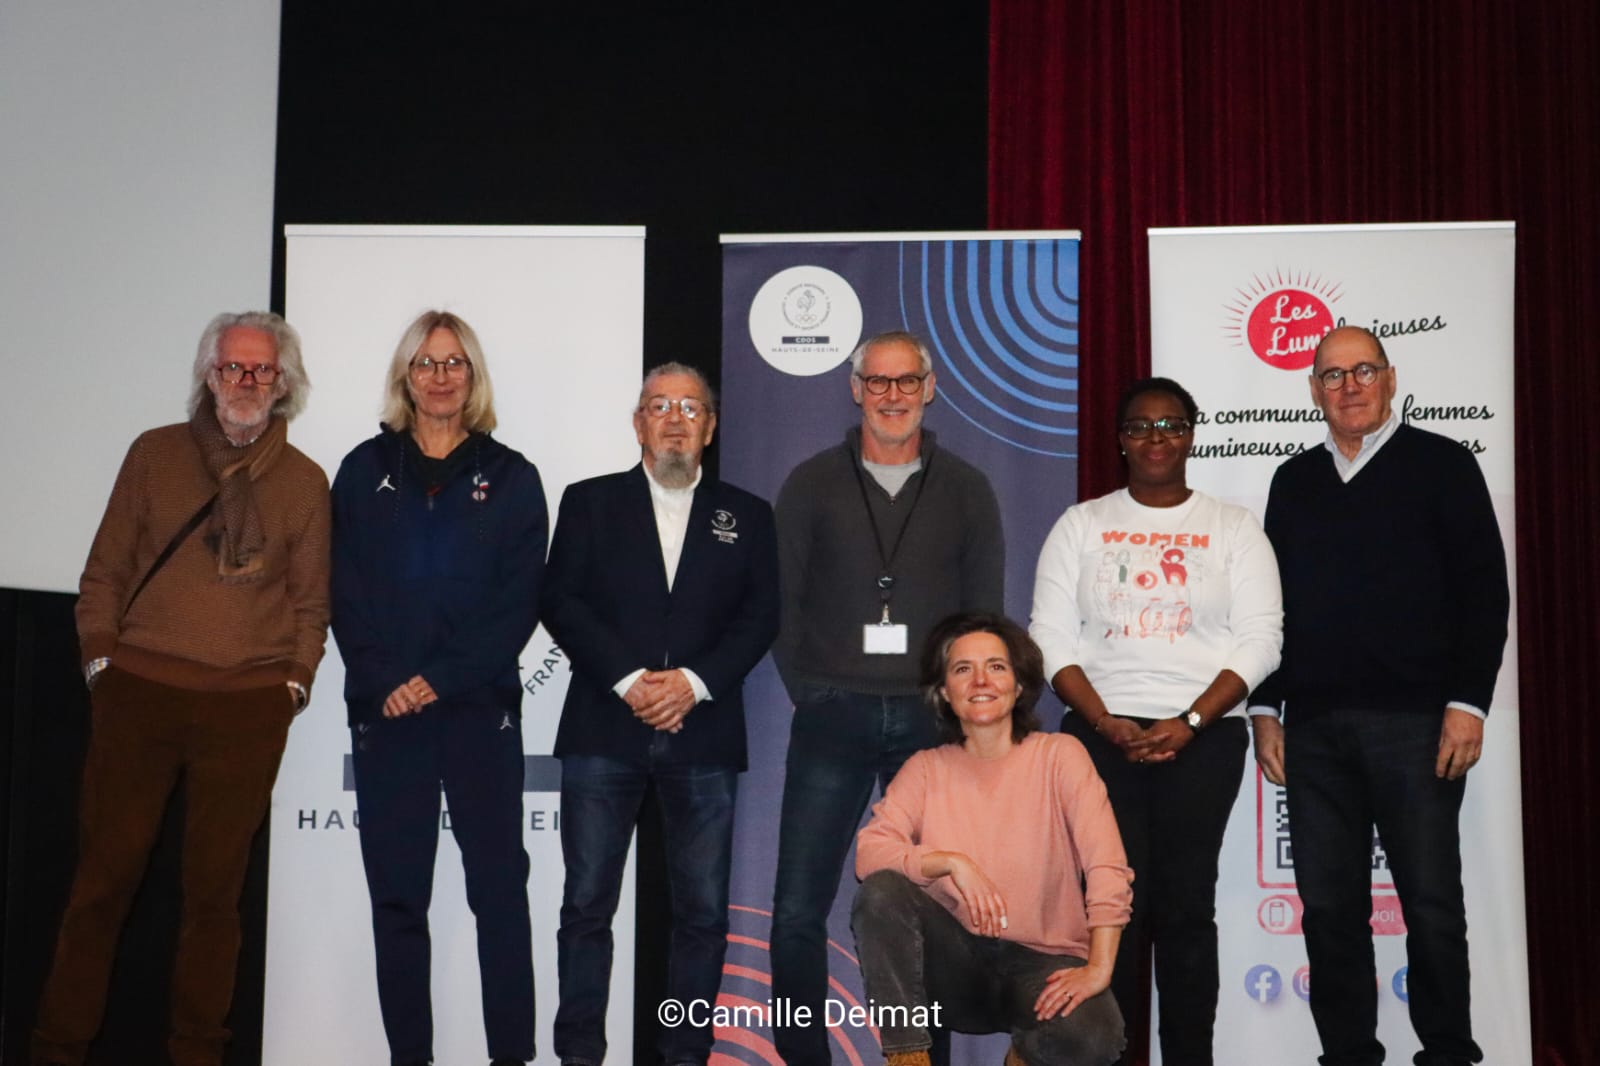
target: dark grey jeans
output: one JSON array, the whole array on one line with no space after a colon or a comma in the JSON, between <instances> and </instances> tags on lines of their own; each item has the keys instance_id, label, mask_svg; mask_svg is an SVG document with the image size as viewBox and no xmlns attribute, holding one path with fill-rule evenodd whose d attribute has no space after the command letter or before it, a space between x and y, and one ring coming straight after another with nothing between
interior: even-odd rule
<instances>
[{"instance_id":1,"label":"dark grey jeans","mask_svg":"<svg viewBox=\"0 0 1600 1066\"><path fill-rule=\"evenodd\" d=\"M1125 1045L1122 1015L1108 991L1091 998L1067 1016L1039 1022L1032 1007L1049 976L1058 969L1086 965L1084 958L1041 953L1016 943L974 935L924 891L897 872L885 870L870 875L860 886L853 906L852 921L866 994L876 1006L939 1007L938 1024L965 1033L1010 1032L1016 1052L1031 1066L1066 1063L1076 1066L1104 1066L1116 1060ZM898 1025L880 1017L880 1038L885 1054L926 1049L932 1045L926 1025Z\"/></svg>"}]
</instances>

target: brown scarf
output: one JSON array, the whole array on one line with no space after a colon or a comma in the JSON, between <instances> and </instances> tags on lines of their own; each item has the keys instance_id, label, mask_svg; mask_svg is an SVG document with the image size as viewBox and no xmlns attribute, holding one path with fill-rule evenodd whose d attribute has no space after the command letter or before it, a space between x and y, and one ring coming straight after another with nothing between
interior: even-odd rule
<instances>
[{"instance_id":1,"label":"brown scarf","mask_svg":"<svg viewBox=\"0 0 1600 1066\"><path fill-rule=\"evenodd\" d=\"M218 423L213 404L202 401L190 421L190 429L206 469L218 486L218 500L209 517L205 541L218 558L218 572L224 583L247 583L258 579L263 568L262 550L265 546L265 535L252 484L271 468L286 445L286 421L272 416L262 434L251 444L241 447L230 442Z\"/></svg>"}]
</instances>

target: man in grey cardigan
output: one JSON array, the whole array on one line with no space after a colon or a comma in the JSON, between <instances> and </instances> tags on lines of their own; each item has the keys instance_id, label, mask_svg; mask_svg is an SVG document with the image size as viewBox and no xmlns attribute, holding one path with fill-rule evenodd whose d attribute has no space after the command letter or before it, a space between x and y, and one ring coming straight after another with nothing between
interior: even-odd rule
<instances>
[{"instance_id":1,"label":"man in grey cardigan","mask_svg":"<svg viewBox=\"0 0 1600 1066\"><path fill-rule=\"evenodd\" d=\"M910 333L895 331L869 337L852 354L851 392L863 418L842 442L801 463L786 480L776 505L784 618L774 657L795 707L786 765L771 943L774 994L809 1022L776 1027L775 1044L790 1066L831 1062L824 1010L828 984L827 923L853 836L876 782L882 789L912 753L937 743L932 717L917 693L918 659L924 637L940 619L959 610L1003 608L1004 544L998 505L985 475L953 453L937 449L933 433L922 428L923 410L936 393L928 347Z\"/></svg>"}]
</instances>

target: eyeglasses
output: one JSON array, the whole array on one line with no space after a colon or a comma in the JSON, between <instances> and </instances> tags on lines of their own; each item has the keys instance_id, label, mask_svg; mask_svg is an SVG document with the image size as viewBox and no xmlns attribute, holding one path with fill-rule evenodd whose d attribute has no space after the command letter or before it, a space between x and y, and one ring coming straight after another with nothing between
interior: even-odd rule
<instances>
[{"instance_id":1,"label":"eyeglasses","mask_svg":"<svg viewBox=\"0 0 1600 1066\"><path fill-rule=\"evenodd\" d=\"M409 367L412 377L423 378L434 376L436 369L443 369L449 377L458 377L463 375L472 367L470 362L466 357L452 355L439 360L429 356L421 356L413 360Z\"/></svg>"},{"instance_id":2,"label":"eyeglasses","mask_svg":"<svg viewBox=\"0 0 1600 1066\"><path fill-rule=\"evenodd\" d=\"M664 419L676 408L686 420L695 421L709 411L709 406L702 401L692 398L672 399L665 397L653 397L642 403L640 409L653 419Z\"/></svg>"},{"instance_id":3,"label":"eyeglasses","mask_svg":"<svg viewBox=\"0 0 1600 1066\"><path fill-rule=\"evenodd\" d=\"M1131 419L1122 423L1121 432L1130 439L1139 440L1147 438L1154 429L1167 439L1176 439L1192 431L1193 425L1187 418L1161 418L1156 420L1142 419Z\"/></svg>"},{"instance_id":4,"label":"eyeglasses","mask_svg":"<svg viewBox=\"0 0 1600 1066\"><path fill-rule=\"evenodd\" d=\"M911 395L919 391L928 374L906 374L894 377L883 375L863 375L858 373L854 375L862 382L866 391L874 395L882 395L888 392L891 384L895 385L901 394Z\"/></svg>"},{"instance_id":5,"label":"eyeglasses","mask_svg":"<svg viewBox=\"0 0 1600 1066\"><path fill-rule=\"evenodd\" d=\"M1370 386L1376 379L1379 373L1390 368L1388 364L1378 365L1363 362L1350 369L1334 367L1315 375L1326 390L1336 391L1344 387L1348 379L1352 379L1362 387Z\"/></svg>"},{"instance_id":6,"label":"eyeglasses","mask_svg":"<svg viewBox=\"0 0 1600 1066\"><path fill-rule=\"evenodd\" d=\"M237 362L229 362L215 368L221 380L228 384L239 384L246 375L250 376L254 385L271 386L280 373L279 367L268 364L257 364L249 367Z\"/></svg>"}]
</instances>

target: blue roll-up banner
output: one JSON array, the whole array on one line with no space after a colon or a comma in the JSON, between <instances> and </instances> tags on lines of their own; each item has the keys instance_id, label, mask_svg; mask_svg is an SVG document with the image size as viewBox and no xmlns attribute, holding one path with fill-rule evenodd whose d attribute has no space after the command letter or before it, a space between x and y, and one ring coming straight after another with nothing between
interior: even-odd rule
<instances>
[{"instance_id":1,"label":"blue roll-up banner","mask_svg":"<svg viewBox=\"0 0 1600 1066\"><path fill-rule=\"evenodd\" d=\"M924 422L941 443L985 472L997 494L1005 528L1007 612L1026 623L1037 556L1049 528L1077 496L1080 236L1075 232L723 237L721 477L772 500L794 465L842 439L861 419L850 395L848 355L864 336L904 328L924 338L932 351L938 391ZM729 1024L717 1026L718 1052L736 1062L778 1062L766 1009L772 994L768 949L785 755L793 708L769 659L751 676L746 689L751 768L740 784L732 889L732 926L721 996ZM849 1007L865 1005L848 919L855 883L851 853L830 920L831 1024L835 1062L880 1062L876 1030L851 1022Z\"/></svg>"}]
</instances>

